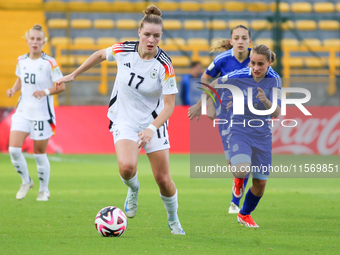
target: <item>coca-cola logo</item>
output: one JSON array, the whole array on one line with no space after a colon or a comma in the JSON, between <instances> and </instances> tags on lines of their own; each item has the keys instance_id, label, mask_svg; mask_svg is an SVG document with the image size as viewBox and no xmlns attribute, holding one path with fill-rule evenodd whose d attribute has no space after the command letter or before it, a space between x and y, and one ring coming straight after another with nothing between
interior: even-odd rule
<instances>
[{"instance_id":1,"label":"coca-cola logo","mask_svg":"<svg viewBox=\"0 0 340 255\"><path fill-rule=\"evenodd\" d=\"M317 117L313 112L313 117L309 117L305 116L300 118L294 118L299 124L293 128L286 128L279 125L274 125L273 130L273 153L313 154L320 154L325 155L336 154L340 154L340 112L338 112L329 118L321 116Z\"/></svg>"}]
</instances>

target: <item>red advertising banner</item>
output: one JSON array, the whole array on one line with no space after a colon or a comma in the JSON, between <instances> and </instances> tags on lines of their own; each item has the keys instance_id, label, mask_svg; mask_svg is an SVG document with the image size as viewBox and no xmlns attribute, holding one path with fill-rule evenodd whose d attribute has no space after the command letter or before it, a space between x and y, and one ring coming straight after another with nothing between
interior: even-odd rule
<instances>
[{"instance_id":1,"label":"red advertising banner","mask_svg":"<svg viewBox=\"0 0 340 255\"><path fill-rule=\"evenodd\" d=\"M273 153L280 154L313 154L332 155L340 154L340 107L305 107L311 112L312 116L305 116L297 107L287 107L287 115L283 118L274 121L273 134ZM62 153L69 154L82 153L87 154L98 153L114 153L114 147L112 135L108 129L109 121L106 116L107 112L107 106L60 106L55 109L57 118L56 135L51 138L47 149L48 153ZM222 144L218 132L217 127L213 127L213 122L203 115L199 121L193 120L190 122L187 116L188 106L176 106L173 114L169 121L170 153L200 153L206 151L213 153L219 153L223 152ZM7 152L11 121L11 116L14 111L2 109L0 112L0 152ZM33 153L33 141L27 138L23 147L24 151ZM195 135L198 139L190 139L190 133ZM295 125L295 127L286 127Z\"/></svg>"}]
</instances>

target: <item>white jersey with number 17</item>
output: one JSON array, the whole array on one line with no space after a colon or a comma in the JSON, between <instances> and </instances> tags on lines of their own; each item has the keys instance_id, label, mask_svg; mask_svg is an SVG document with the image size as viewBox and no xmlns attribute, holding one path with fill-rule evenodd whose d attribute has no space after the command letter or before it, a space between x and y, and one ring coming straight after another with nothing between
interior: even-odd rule
<instances>
[{"instance_id":1,"label":"white jersey with number 17","mask_svg":"<svg viewBox=\"0 0 340 255\"><path fill-rule=\"evenodd\" d=\"M138 41L118 43L106 49L106 57L108 61L117 61L118 70L110 101L108 116L113 125L118 124L128 125L138 132L145 129L158 115L164 107L163 95L178 94L173 66L169 57L163 50L159 48L155 57L150 60L145 60L140 57L138 51Z\"/></svg>"}]
</instances>

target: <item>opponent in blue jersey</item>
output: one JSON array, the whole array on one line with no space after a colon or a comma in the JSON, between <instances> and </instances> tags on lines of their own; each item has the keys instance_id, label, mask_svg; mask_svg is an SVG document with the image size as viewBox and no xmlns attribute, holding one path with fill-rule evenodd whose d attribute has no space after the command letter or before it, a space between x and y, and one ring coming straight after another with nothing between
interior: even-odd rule
<instances>
[{"instance_id":1,"label":"opponent in blue jersey","mask_svg":"<svg viewBox=\"0 0 340 255\"><path fill-rule=\"evenodd\" d=\"M201 77L201 81L205 83L209 80L218 76L224 76L233 71L247 67L250 61L250 50L249 46L252 41L250 30L246 27L242 25L239 25L231 30L231 38L229 39L218 41L212 48L211 52L217 51L222 49L226 50L223 53L219 54L209 66L206 71ZM227 134L230 122L231 111L227 111L226 106L230 100L228 97L224 97L226 89L218 89L217 91L222 100L222 106L220 105L219 100L216 100L216 105L214 105L210 97L207 102L208 108L207 116L213 120L216 116L229 121L225 124L218 125L226 158L229 165L229 158ZM229 208L229 213L238 213L240 209L239 208L240 200L243 195L243 191L247 183L248 178L239 179L234 177L232 192L232 199ZM198 121L201 110L200 101L189 109L189 114L190 120L196 116Z\"/></svg>"},{"instance_id":2,"label":"opponent in blue jersey","mask_svg":"<svg viewBox=\"0 0 340 255\"><path fill-rule=\"evenodd\" d=\"M272 138L271 127L272 123L271 118L279 116L281 102L280 98L281 80L279 76L270 66L275 59L275 55L266 45L257 45L252 49L250 57L250 67L235 71L223 77L219 78L218 84L230 84L236 86L241 89L244 95L244 115L232 115L230 121L229 149L231 165L237 170L233 175L237 178L244 178L250 172L252 172L253 178L253 184L248 191L246 195L245 200L237 218L240 223L248 227L259 227L253 220L250 214L256 207L264 192L271 164L272 154ZM256 115L248 106L248 97L252 96L253 108L257 110L263 110L270 109L275 102L273 100L273 88L277 88L277 105L274 112L270 115ZM248 94L248 88L252 88L252 95ZM231 94L228 89L228 98Z\"/></svg>"}]
</instances>

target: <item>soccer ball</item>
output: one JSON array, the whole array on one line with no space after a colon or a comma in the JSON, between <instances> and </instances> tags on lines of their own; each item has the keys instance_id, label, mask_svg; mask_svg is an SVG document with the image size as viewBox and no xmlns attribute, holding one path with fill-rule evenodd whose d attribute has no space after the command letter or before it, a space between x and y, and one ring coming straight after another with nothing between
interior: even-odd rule
<instances>
[{"instance_id":1,"label":"soccer ball","mask_svg":"<svg viewBox=\"0 0 340 255\"><path fill-rule=\"evenodd\" d=\"M118 237L122 235L125 231L127 226L127 220L126 216L122 210L116 207L112 206L108 206L100 210L97 214L95 220L95 226L99 234L100 234L104 237Z\"/></svg>"}]
</instances>

